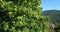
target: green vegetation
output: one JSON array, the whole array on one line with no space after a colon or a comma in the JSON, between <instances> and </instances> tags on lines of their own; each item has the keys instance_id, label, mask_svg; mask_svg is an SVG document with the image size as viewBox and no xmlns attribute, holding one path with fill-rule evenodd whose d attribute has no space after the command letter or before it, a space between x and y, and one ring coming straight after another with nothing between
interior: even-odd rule
<instances>
[{"instance_id":1,"label":"green vegetation","mask_svg":"<svg viewBox=\"0 0 60 32\"><path fill-rule=\"evenodd\" d=\"M47 16L49 16L51 20L50 22L54 24L55 24L55 29L54 27L55 30L60 32L60 10L45 10L47 11L43 11L42 15Z\"/></svg>"},{"instance_id":2,"label":"green vegetation","mask_svg":"<svg viewBox=\"0 0 60 32\"><path fill-rule=\"evenodd\" d=\"M58 10L45 10L47 11L43 11L42 15L49 16L51 18L51 22L55 22L60 23L60 11Z\"/></svg>"},{"instance_id":3,"label":"green vegetation","mask_svg":"<svg viewBox=\"0 0 60 32\"><path fill-rule=\"evenodd\" d=\"M40 15L41 13L41 7L39 7L41 2L41 0L0 0L0 32L48 32L49 31L48 27L49 29L48 25L48 21L49 21L48 17L45 17Z\"/></svg>"}]
</instances>

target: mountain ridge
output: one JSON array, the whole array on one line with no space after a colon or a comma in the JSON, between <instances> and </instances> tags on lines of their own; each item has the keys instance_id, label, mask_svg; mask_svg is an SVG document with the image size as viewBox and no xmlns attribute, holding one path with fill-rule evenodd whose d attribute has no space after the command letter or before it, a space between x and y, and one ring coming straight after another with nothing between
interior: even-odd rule
<instances>
[{"instance_id":1,"label":"mountain ridge","mask_svg":"<svg viewBox=\"0 0 60 32\"><path fill-rule=\"evenodd\" d=\"M42 12L42 15L47 16L49 16L51 18L51 22L55 22L60 23L60 10L46 10Z\"/></svg>"}]
</instances>

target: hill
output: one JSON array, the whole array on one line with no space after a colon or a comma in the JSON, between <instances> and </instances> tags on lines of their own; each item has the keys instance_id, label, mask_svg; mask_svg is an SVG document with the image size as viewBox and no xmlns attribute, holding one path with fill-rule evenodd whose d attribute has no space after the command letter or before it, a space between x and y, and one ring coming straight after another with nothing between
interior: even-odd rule
<instances>
[{"instance_id":1,"label":"hill","mask_svg":"<svg viewBox=\"0 0 60 32\"><path fill-rule=\"evenodd\" d=\"M60 10L45 10L47 11L43 11L42 14L42 15L47 16L49 16L51 18L51 22L55 22L60 23Z\"/></svg>"}]
</instances>

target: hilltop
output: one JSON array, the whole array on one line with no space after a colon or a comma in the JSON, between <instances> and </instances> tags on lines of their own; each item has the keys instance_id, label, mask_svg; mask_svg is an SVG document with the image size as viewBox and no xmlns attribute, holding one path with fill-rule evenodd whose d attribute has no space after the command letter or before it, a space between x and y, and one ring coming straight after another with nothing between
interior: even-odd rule
<instances>
[{"instance_id":1,"label":"hilltop","mask_svg":"<svg viewBox=\"0 0 60 32\"><path fill-rule=\"evenodd\" d=\"M51 22L55 22L60 23L60 10L46 10L42 12L42 15L47 16L49 16L51 18Z\"/></svg>"}]
</instances>

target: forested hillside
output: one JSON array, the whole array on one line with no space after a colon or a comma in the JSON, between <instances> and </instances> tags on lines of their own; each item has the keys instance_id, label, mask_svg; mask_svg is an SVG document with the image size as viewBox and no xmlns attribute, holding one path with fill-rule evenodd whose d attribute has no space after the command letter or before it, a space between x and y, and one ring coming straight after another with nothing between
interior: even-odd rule
<instances>
[{"instance_id":1,"label":"forested hillside","mask_svg":"<svg viewBox=\"0 0 60 32\"><path fill-rule=\"evenodd\" d=\"M55 31L55 32L60 32L60 10L47 10L42 12L42 15L44 15L44 16L49 16L50 17L50 22L52 22L49 24L50 25L51 23L54 23L52 25L54 24L55 25L55 28L54 29L50 29L51 30L51 32L54 32ZM52 27L52 26L51 27Z\"/></svg>"},{"instance_id":2,"label":"forested hillside","mask_svg":"<svg viewBox=\"0 0 60 32\"><path fill-rule=\"evenodd\" d=\"M55 22L60 23L60 10L45 10L47 11L43 11L42 15L47 16L49 16L51 18L51 22Z\"/></svg>"}]
</instances>

